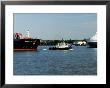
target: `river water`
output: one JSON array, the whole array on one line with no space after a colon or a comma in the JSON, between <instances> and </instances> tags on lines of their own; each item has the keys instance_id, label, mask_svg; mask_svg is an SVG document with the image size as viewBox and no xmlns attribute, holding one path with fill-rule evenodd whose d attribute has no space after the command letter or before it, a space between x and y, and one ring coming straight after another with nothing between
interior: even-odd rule
<instances>
[{"instance_id":1,"label":"river water","mask_svg":"<svg viewBox=\"0 0 110 88\"><path fill-rule=\"evenodd\" d=\"M13 69L14 75L97 75L97 48L87 48L87 46L73 46L73 49L71 50L48 50L49 46L38 46L38 50L36 51L20 51L14 52L13 64L14 62Z\"/></svg>"}]
</instances>

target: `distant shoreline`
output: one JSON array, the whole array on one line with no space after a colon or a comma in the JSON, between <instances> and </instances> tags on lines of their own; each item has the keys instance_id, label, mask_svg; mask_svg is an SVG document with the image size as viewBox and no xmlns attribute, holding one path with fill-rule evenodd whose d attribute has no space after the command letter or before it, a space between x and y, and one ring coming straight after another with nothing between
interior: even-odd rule
<instances>
[{"instance_id":1,"label":"distant shoreline","mask_svg":"<svg viewBox=\"0 0 110 88\"><path fill-rule=\"evenodd\" d=\"M74 45L80 45L79 43L80 41L82 44L81 45L85 45L87 44L87 39L86 41L86 39L80 40L73 40L69 39L71 40L40 40L40 45L51 45L49 46L54 45L55 45L62 42L68 43ZM84 44L81 42L85 42L86 44Z\"/></svg>"}]
</instances>

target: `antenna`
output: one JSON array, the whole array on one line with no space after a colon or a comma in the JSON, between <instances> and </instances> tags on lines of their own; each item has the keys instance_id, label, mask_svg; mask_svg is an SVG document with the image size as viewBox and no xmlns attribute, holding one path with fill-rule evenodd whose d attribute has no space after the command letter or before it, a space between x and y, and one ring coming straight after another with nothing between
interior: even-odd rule
<instances>
[{"instance_id":1,"label":"antenna","mask_svg":"<svg viewBox=\"0 0 110 88\"><path fill-rule=\"evenodd\" d=\"M29 39L29 30L27 30L27 36Z\"/></svg>"}]
</instances>

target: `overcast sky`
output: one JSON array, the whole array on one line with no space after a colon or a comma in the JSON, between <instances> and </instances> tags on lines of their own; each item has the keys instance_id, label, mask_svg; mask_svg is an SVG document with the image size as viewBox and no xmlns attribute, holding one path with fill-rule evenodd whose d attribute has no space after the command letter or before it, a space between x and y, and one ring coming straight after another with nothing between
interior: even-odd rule
<instances>
[{"instance_id":1,"label":"overcast sky","mask_svg":"<svg viewBox=\"0 0 110 88\"><path fill-rule=\"evenodd\" d=\"M30 36L34 38L36 38L36 37L44 40L61 39L62 39L62 38L66 40L67 39L82 39L91 37L96 34L97 28L97 14L93 13L28 13L30 14L24 13L26 14L20 13L22 14L14 14L14 32L19 32L23 34L24 35L26 35L26 30L29 30L30 32Z\"/></svg>"}]
</instances>

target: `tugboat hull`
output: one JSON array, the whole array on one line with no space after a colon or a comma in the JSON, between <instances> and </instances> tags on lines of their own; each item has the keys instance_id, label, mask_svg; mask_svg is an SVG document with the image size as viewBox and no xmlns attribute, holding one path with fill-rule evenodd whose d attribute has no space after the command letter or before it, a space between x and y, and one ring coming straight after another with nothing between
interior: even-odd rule
<instances>
[{"instance_id":1,"label":"tugboat hull","mask_svg":"<svg viewBox=\"0 0 110 88\"><path fill-rule=\"evenodd\" d=\"M50 47L49 50L68 50L72 48L73 47L62 48Z\"/></svg>"}]
</instances>

